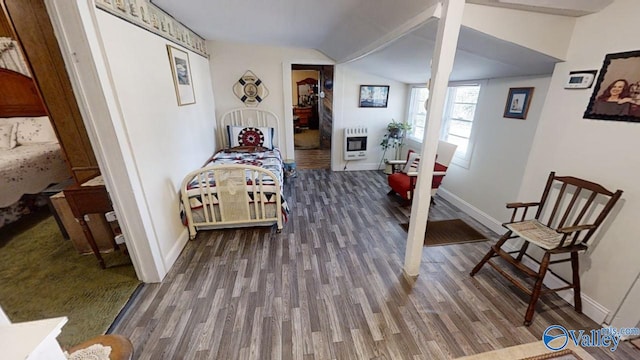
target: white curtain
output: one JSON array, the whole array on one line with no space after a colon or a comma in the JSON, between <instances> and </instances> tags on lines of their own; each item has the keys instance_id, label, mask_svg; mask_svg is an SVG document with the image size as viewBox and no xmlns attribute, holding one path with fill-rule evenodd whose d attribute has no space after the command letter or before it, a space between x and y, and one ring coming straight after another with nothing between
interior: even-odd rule
<instances>
[{"instance_id":1,"label":"white curtain","mask_svg":"<svg viewBox=\"0 0 640 360\"><path fill-rule=\"evenodd\" d=\"M28 67L24 59L22 54L16 41L10 38L6 37L0 37L0 68L4 68L15 71L27 76L31 77Z\"/></svg>"}]
</instances>

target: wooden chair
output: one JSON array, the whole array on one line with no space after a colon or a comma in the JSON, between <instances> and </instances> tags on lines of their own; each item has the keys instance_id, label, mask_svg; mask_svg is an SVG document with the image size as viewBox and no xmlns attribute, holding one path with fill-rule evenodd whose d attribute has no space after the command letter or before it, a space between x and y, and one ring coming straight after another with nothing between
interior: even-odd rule
<instances>
[{"instance_id":1,"label":"wooden chair","mask_svg":"<svg viewBox=\"0 0 640 360\"><path fill-rule=\"evenodd\" d=\"M388 183L391 189L388 195L397 194L404 199L407 205L411 203L417 180L417 172L420 159L419 154L409 150L406 160L391 160L386 163L392 166L392 173L388 177ZM431 194L434 196L444 177L457 148L457 145L442 141L439 141L431 187Z\"/></svg>"},{"instance_id":2,"label":"wooden chair","mask_svg":"<svg viewBox=\"0 0 640 360\"><path fill-rule=\"evenodd\" d=\"M578 253L588 248L588 242L624 192L620 189L614 193L595 183L570 176L557 176L551 171L540 201L527 203L510 203L505 206L513 211L510 222L503 224L507 231L472 270L469 275L473 276L487 263L515 285L531 297L525 316L524 325L530 326L538 298L542 294L570 289L574 289L574 306L578 314L582 312L580 288ZM541 289L549 264L571 261L573 282L565 281L567 286L555 289ZM498 255L520 271L535 279L532 290L499 267L499 265L490 259ZM521 262L531 243L544 251L538 272L534 271ZM508 252L502 249L506 240L518 238L524 240L519 250ZM533 219L526 219L529 207L538 207ZM550 256L559 254L570 254L561 260L550 261ZM520 209L521 217L515 220Z\"/></svg>"}]
</instances>

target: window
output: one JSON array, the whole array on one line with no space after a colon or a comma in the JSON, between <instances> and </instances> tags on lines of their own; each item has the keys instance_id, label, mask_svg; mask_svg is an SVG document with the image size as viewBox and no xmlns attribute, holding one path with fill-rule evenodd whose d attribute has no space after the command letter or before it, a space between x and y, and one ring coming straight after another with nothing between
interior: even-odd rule
<instances>
[{"instance_id":1,"label":"window","mask_svg":"<svg viewBox=\"0 0 640 360\"><path fill-rule=\"evenodd\" d=\"M447 98L444 111L442 129L440 138L445 141L458 145L453 162L468 168L473 145L472 138L472 131L481 85L477 83L473 84L465 83L467 84L454 84L448 88Z\"/></svg>"},{"instance_id":2,"label":"window","mask_svg":"<svg viewBox=\"0 0 640 360\"><path fill-rule=\"evenodd\" d=\"M472 127L482 83L451 83L448 88L447 97L444 110L440 138L445 141L458 145L453 162L461 166L468 167L473 146ZM410 136L415 141L422 142L426 125L426 112L425 105L429 92L427 87L411 87L411 92L408 113L408 122L412 124Z\"/></svg>"},{"instance_id":3,"label":"window","mask_svg":"<svg viewBox=\"0 0 640 360\"><path fill-rule=\"evenodd\" d=\"M409 136L420 142L422 141L424 134L426 123L426 114L425 103L428 97L429 91L427 87L412 87L408 114L408 122L413 126Z\"/></svg>"}]
</instances>

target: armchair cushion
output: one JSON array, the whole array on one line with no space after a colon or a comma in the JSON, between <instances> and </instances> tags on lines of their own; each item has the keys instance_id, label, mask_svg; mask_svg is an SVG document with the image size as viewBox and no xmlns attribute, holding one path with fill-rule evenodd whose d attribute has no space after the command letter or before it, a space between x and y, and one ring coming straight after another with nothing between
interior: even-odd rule
<instances>
[{"instance_id":1,"label":"armchair cushion","mask_svg":"<svg viewBox=\"0 0 640 360\"><path fill-rule=\"evenodd\" d=\"M395 173L388 176L388 183L391 188L399 195L404 199L409 200L411 195L410 192L412 189L411 181L412 182L411 177L404 173L398 172L400 173Z\"/></svg>"},{"instance_id":2,"label":"armchair cushion","mask_svg":"<svg viewBox=\"0 0 640 360\"><path fill-rule=\"evenodd\" d=\"M416 183L417 169L417 164L416 168L407 173L401 172L392 174L388 176L388 183L392 190L400 195L403 199L410 200ZM434 166L434 174L432 182L432 189L437 189L440 185L445 175L447 167L436 162Z\"/></svg>"},{"instance_id":3,"label":"armchair cushion","mask_svg":"<svg viewBox=\"0 0 640 360\"><path fill-rule=\"evenodd\" d=\"M434 173L432 183L432 189L437 189L440 185L443 180L446 173L448 167L436 162L434 166Z\"/></svg>"}]
</instances>

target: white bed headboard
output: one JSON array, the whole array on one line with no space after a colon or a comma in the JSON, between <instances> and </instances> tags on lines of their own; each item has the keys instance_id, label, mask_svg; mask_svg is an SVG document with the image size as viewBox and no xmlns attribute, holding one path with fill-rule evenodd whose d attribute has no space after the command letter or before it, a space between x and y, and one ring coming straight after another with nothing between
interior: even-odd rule
<instances>
[{"instance_id":1,"label":"white bed headboard","mask_svg":"<svg viewBox=\"0 0 640 360\"><path fill-rule=\"evenodd\" d=\"M280 122L278 116L274 113L270 111L252 108L235 108L224 113L218 123L217 134L217 143L222 144L222 148L229 148L229 141L227 135L227 126L264 127L270 127L274 128L274 134L273 143L275 147L280 147L279 141L280 139Z\"/></svg>"}]
</instances>

